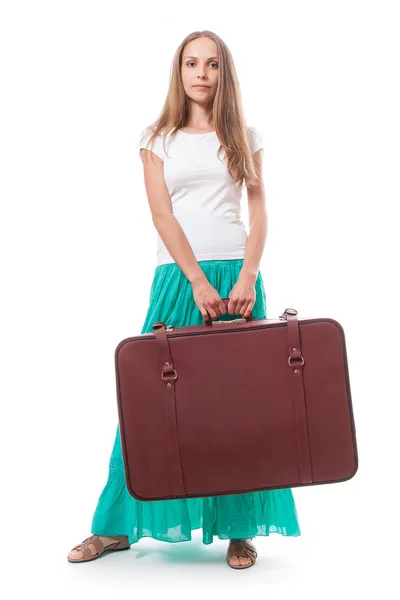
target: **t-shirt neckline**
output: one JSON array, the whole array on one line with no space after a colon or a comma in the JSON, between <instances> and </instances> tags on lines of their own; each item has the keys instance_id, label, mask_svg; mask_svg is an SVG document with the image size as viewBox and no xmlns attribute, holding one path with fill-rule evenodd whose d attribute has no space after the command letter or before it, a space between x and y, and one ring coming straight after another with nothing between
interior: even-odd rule
<instances>
[{"instance_id":1,"label":"t-shirt neckline","mask_svg":"<svg viewBox=\"0 0 400 600\"><path fill-rule=\"evenodd\" d=\"M207 135L214 134L217 132L214 130L209 132L199 133L192 133L184 132L180 129L177 131L185 135L192 135L196 136L197 135Z\"/></svg>"}]
</instances>

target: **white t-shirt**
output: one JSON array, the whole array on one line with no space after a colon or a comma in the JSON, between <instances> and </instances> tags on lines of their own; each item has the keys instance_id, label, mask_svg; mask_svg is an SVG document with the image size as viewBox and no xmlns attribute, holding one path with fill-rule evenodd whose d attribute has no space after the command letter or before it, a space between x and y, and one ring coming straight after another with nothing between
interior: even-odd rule
<instances>
[{"instance_id":1,"label":"white t-shirt","mask_svg":"<svg viewBox=\"0 0 400 600\"><path fill-rule=\"evenodd\" d=\"M220 143L215 131L201 134L186 133L179 130L173 138L169 133L166 138L166 154L163 148L163 136L157 136L152 151L164 162L164 177L171 200L173 213L183 230L192 248L197 260L228 259L236 259L244 257L248 234L241 218L240 202L243 191L238 191L226 167L226 152L221 148L220 159L217 155ZM157 265L176 262L166 248L157 231ZM253 127L248 127L249 138L252 154L263 148L262 135ZM152 133L147 131L143 139L138 145L138 151L145 147Z\"/></svg>"}]
</instances>

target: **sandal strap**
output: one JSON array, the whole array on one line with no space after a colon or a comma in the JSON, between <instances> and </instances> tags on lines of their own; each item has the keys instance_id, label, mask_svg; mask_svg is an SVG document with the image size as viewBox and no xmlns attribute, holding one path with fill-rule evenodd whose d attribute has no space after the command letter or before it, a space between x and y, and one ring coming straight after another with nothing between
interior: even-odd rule
<instances>
[{"instance_id":1,"label":"sandal strap","mask_svg":"<svg viewBox=\"0 0 400 600\"><path fill-rule=\"evenodd\" d=\"M82 542L73 548L73 550L78 550L82 551L83 557L86 560L93 557L93 553L89 547L89 544L93 545L97 554L99 555L103 552L104 546L103 542L100 540L99 536L95 535L91 535Z\"/></svg>"},{"instance_id":2,"label":"sandal strap","mask_svg":"<svg viewBox=\"0 0 400 600\"><path fill-rule=\"evenodd\" d=\"M233 556L248 556L251 560L253 565L258 555L255 547L250 540L241 540L231 539L227 552L226 561L229 563Z\"/></svg>"}]
</instances>

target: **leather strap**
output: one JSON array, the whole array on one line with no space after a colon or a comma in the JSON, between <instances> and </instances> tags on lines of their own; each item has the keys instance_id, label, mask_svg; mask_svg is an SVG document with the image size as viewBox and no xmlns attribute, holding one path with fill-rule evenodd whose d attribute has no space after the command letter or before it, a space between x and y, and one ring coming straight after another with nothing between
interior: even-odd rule
<instances>
[{"instance_id":1,"label":"leather strap","mask_svg":"<svg viewBox=\"0 0 400 600\"><path fill-rule=\"evenodd\" d=\"M165 411L165 417L167 438L168 444L173 492L175 496L186 496L183 476L178 435L176 404L175 381L178 377L174 367L164 322L155 322L152 326L155 335L161 363L162 367L161 374L161 378L163 379L166 392L165 397L166 402Z\"/></svg>"},{"instance_id":2,"label":"leather strap","mask_svg":"<svg viewBox=\"0 0 400 600\"><path fill-rule=\"evenodd\" d=\"M92 551L90 550L89 545L92 544L95 550L98 555L102 554L104 547L103 543L97 535L92 535L87 538L81 543L74 547L73 550L80 550L82 553L84 561L85 560L91 559L94 555Z\"/></svg>"},{"instance_id":3,"label":"leather strap","mask_svg":"<svg viewBox=\"0 0 400 600\"><path fill-rule=\"evenodd\" d=\"M289 354L288 363L292 370L293 376L293 394L297 441L300 481L303 483L313 483L312 475L311 456L310 450L305 397L303 374L304 359L301 353L301 344L296 309L287 308L279 318L287 318Z\"/></svg>"}]
</instances>

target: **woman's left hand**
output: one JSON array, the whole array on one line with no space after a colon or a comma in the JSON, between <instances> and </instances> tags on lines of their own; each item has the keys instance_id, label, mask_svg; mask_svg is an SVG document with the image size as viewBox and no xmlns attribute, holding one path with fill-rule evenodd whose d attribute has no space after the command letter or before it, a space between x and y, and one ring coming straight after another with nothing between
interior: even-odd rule
<instances>
[{"instance_id":1,"label":"woman's left hand","mask_svg":"<svg viewBox=\"0 0 400 600\"><path fill-rule=\"evenodd\" d=\"M229 314L239 314L246 318L250 316L256 299L255 281L248 279L239 277L232 289L229 295L230 301L227 308Z\"/></svg>"}]
</instances>

